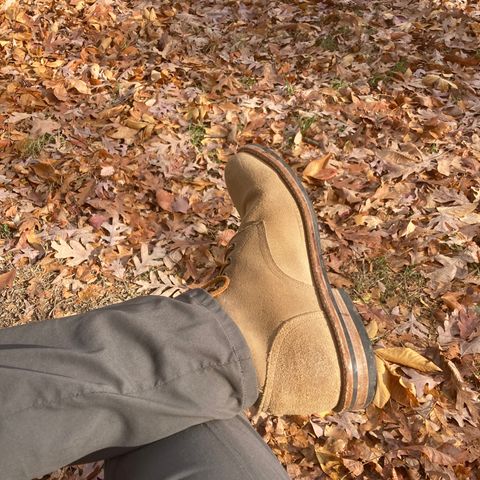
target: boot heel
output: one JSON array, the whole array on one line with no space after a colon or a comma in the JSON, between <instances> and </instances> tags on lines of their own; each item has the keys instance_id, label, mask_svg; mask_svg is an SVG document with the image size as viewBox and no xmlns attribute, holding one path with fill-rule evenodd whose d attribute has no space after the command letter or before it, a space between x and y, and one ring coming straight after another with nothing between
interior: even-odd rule
<instances>
[{"instance_id":1,"label":"boot heel","mask_svg":"<svg viewBox=\"0 0 480 480\"><path fill-rule=\"evenodd\" d=\"M375 394L376 386L376 374L375 359L371 343L360 316L355 306L347 292L342 289L332 289L333 297L344 322L345 335L348 339L351 346L352 354L352 368L350 373L352 388L352 392L350 405L339 405L339 411L344 410L355 410L364 408L372 402Z\"/></svg>"},{"instance_id":2,"label":"boot heel","mask_svg":"<svg viewBox=\"0 0 480 480\"><path fill-rule=\"evenodd\" d=\"M276 333L267 360L266 379L260 401L259 409L279 415L292 414L307 415L313 413L323 413L331 410L333 405L337 405L342 386L340 366L337 350L325 318L320 311L300 315L285 322Z\"/></svg>"}]
</instances>

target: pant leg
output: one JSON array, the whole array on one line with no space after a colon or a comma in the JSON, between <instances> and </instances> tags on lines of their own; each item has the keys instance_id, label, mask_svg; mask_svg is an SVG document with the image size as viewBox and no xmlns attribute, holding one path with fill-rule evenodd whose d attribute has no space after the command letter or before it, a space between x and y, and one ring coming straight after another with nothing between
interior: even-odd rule
<instances>
[{"instance_id":1,"label":"pant leg","mask_svg":"<svg viewBox=\"0 0 480 480\"><path fill-rule=\"evenodd\" d=\"M231 419L210 421L193 427L121 456L108 460L105 465L105 480L253 480L288 480L288 475L276 457L244 416L239 415Z\"/></svg>"},{"instance_id":2,"label":"pant leg","mask_svg":"<svg viewBox=\"0 0 480 480\"><path fill-rule=\"evenodd\" d=\"M10 480L29 480L85 457L92 460L152 442L209 420L231 418L256 401L257 393L256 378L248 347L239 330L215 300L201 290L193 290L175 299L160 297L143 297L76 316L0 330L0 477Z\"/></svg>"}]
</instances>

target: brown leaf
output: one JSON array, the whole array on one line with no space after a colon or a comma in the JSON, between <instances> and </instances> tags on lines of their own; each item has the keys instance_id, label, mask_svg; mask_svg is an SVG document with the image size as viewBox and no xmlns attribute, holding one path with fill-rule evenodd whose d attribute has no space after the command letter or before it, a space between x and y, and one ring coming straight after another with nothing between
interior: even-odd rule
<instances>
[{"instance_id":1,"label":"brown leaf","mask_svg":"<svg viewBox=\"0 0 480 480\"><path fill-rule=\"evenodd\" d=\"M408 376L410 381L415 387L417 397L422 398L425 394L425 389L428 385L428 390L430 390L440 383L440 382L427 375L421 374L414 369L406 367L402 367L402 371L404 371Z\"/></svg>"},{"instance_id":2,"label":"brown leaf","mask_svg":"<svg viewBox=\"0 0 480 480\"><path fill-rule=\"evenodd\" d=\"M91 94L91 90L89 86L86 83L86 82L80 79L70 79L70 87L73 88L82 94Z\"/></svg>"},{"instance_id":3,"label":"brown leaf","mask_svg":"<svg viewBox=\"0 0 480 480\"><path fill-rule=\"evenodd\" d=\"M480 335L469 342L462 344L461 349L461 353L463 357L463 355L474 354L479 354L480 352Z\"/></svg>"},{"instance_id":4,"label":"brown leaf","mask_svg":"<svg viewBox=\"0 0 480 480\"><path fill-rule=\"evenodd\" d=\"M209 128L206 128L205 133L206 137L213 138L225 138L229 135L229 130L225 127L220 125L216 125Z\"/></svg>"},{"instance_id":5,"label":"brown leaf","mask_svg":"<svg viewBox=\"0 0 480 480\"><path fill-rule=\"evenodd\" d=\"M164 210L168 212L173 212L173 206L174 196L170 193L162 189L158 189L156 192L156 199L159 206Z\"/></svg>"},{"instance_id":6,"label":"brown leaf","mask_svg":"<svg viewBox=\"0 0 480 480\"><path fill-rule=\"evenodd\" d=\"M469 214L474 212L478 206L478 203L464 203L466 204L456 206L446 207L437 207L437 209L440 213L448 215L453 217L457 217L461 218L466 216Z\"/></svg>"},{"instance_id":7,"label":"brown leaf","mask_svg":"<svg viewBox=\"0 0 480 480\"><path fill-rule=\"evenodd\" d=\"M319 180L324 180L325 173L323 171L327 166L329 161L333 154L329 152L322 157L318 159L311 161L305 168L303 172L303 176L307 181L316 180L321 179Z\"/></svg>"},{"instance_id":8,"label":"brown leaf","mask_svg":"<svg viewBox=\"0 0 480 480\"><path fill-rule=\"evenodd\" d=\"M50 163L44 162L38 162L31 165L32 170L34 171L37 176L45 180L58 181L59 176L56 170Z\"/></svg>"},{"instance_id":9,"label":"brown leaf","mask_svg":"<svg viewBox=\"0 0 480 480\"><path fill-rule=\"evenodd\" d=\"M233 229L227 229L222 231L218 234L218 244L223 247L227 246L236 233Z\"/></svg>"},{"instance_id":10,"label":"brown leaf","mask_svg":"<svg viewBox=\"0 0 480 480\"><path fill-rule=\"evenodd\" d=\"M364 467L363 463L357 460L347 459L349 458L343 458L342 460L345 467L349 470L352 475L357 476L361 475L364 471Z\"/></svg>"},{"instance_id":11,"label":"brown leaf","mask_svg":"<svg viewBox=\"0 0 480 480\"><path fill-rule=\"evenodd\" d=\"M426 445L410 445L412 446L403 447L402 450L405 451L418 451L426 455L429 460L434 463L441 465L447 465L451 466L460 463L452 456L448 454L442 452L436 449ZM463 464L463 458L461 462Z\"/></svg>"},{"instance_id":12,"label":"brown leaf","mask_svg":"<svg viewBox=\"0 0 480 480\"><path fill-rule=\"evenodd\" d=\"M87 245L86 247L79 242L75 240L70 240L69 244L65 240L61 239L58 242L52 241L51 245L53 249L57 252L54 256L58 259L67 259L66 264L69 266L77 266L89 259L90 255L93 250L93 248Z\"/></svg>"},{"instance_id":13,"label":"brown leaf","mask_svg":"<svg viewBox=\"0 0 480 480\"><path fill-rule=\"evenodd\" d=\"M54 94L57 99L61 101L66 101L69 99L69 95L65 87L62 83L58 83L58 84L54 86L53 91Z\"/></svg>"},{"instance_id":14,"label":"brown leaf","mask_svg":"<svg viewBox=\"0 0 480 480\"><path fill-rule=\"evenodd\" d=\"M392 399L403 405L411 407L415 407L419 405L418 399L416 398L414 385L406 379L402 377L396 372L394 367L386 363L385 366L390 375L388 377L388 389Z\"/></svg>"},{"instance_id":15,"label":"brown leaf","mask_svg":"<svg viewBox=\"0 0 480 480\"><path fill-rule=\"evenodd\" d=\"M451 89L458 89L457 85L454 83L435 74L430 74L425 76L422 80L423 84L427 86L432 86L430 87L436 88L444 92L446 92Z\"/></svg>"},{"instance_id":16,"label":"brown leaf","mask_svg":"<svg viewBox=\"0 0 480 480\"><path fill-rule=\"evenodd\" d=\"M104 223L109 220L108 219L108 218L102 215L98 214L93 214L88 221L88 223L98 230L102 225Z\"/></svg>"},{"instance_id":17,"label":"brown leaf","mask_svg":"<svg viewBox=\"0 0 480 480\"><path fill-rule=\"evenodd\" d=\"M426 373L437 372L441 372L442 370L432 362L410 348L402 347L393 347L389 348L383 348L375 350L376 355L383 359L395 364L410 367Z\"/></svg>"},{"instance_id":18,"label":"brown leaf","mask_svg":"<svg viewBox=\"0 0 480 480\"><path fill-rule=\"evenodd\" d=\"M126 109L126 105L119 105L103 110L97 114L96 113L96 118L103 119L108 119L116 117Z\"/></svg>"},{"instance_id":19,"label":"brown leaf","mask_svg":"<svg viewBox=\"0 0 480 480\"><path fill-rule=\"evenodd\" d=\"M172 208L174 212L184 213L188 213L187 212L189 208L189 203L187 198L185 197L176 197L172 204Z\"/></svg>"},{"instance_id":20,"label":"brown leaf","mask_svg":"<svg viewBox=\"0 0 480 480\"><path fill-rule=\"evenodd\" d=\"M15 124L20 122L31 117L33 115L28 113L22 112L12 112L9 117L6 121L7 124Z\"/></svg>"},{"instance_id":21,"label":"brown leaf","mask_svg":"<svg viewBox=\"0 0 480 480\"><path fill-rule=\"evenodd\" d=\"M34 137L40 136L46 133L50 134L57 130L61 127L60 123L50 119L35 118L32 123L32 126L30 131L30 135Z\"/></svg>"},{"instance_id":22,"label":"brown leaf","mask_svg":"<svg viewBox=\"0 0 480 480\"><path fill-rule=\"evenodd\" d=\"M378 324L376 320L374 318L373 320L369 322L369 323L366 327L366 329L369 339L373 339L377 336L378 332Z\"/></svg>"},{"instance_id":23,"label":"brown leaf","mask_svg":"<svg viewBox=\"0 0 480 480\"><path fill-rule=\"evenodd\" d=\"M419 161L416 158L408 154L399 151L393 150L381 150L378 154L383 160L389 163L401 165Z\"/></svg>"},{"instance_id":24,"label":"brown leaf","mask_svg":"<svg viewBox=\"0 0 480 480\"><path fill-rule=\"evenodd\" d=\"M331 285L338 288L349 288L353 286L353 282L349 279L342 275L334 272L329 272L329 274L328 274Z\"/></svg>"},{"instance_id":25,"label":"brown leaf","mask_svg":"<svg viewBox=\"0 0 480 480\"><path fill-rule=\"evenodd\" d=\"M441 298L444 302L446 306L452 310L456 309L460 311L461 309L462 311L466 308L459 301L460 298L464 296L464 292L448 292L441 296Z\"/></svg>"},{"instance_id":26,"label":"brown leaf","mask_svg":"<svg viewBox=\"0 0 480 480\"><path fill-rule=\"evenodd\" d=\"M91 179L83 186L79 192L77 198L77 202L79 206L83 205L86 201L92 194L94 192L96 183L94 179Z\"/></svg>"},{"instance_id":27,"label":"brown leaf","mask_svg":"<svg viewBox=\"0 0 480 480\"><path fill-rule=\"evenodd\" d=\"M126 120L125 121L126 126L135 130L140 130L148 126L148 123L143 121L136 120L132 118L130 118Z\"/></svg>"},{"instance_id":28,"label":"brown leaf","mask_svg":"<svg viewBox=\"0 0 480 480\"><path fill-rule=\"evenodd\" d=\"M10 288L14 285L13 284L16 274L16 269L13 269L9 271L2 274L0 274L0 290L7 289L5 288Z\"/></svg>"},{"instance_id":29,"label":"brown leaf","mask_svg":"<svg viewBox=\"0 0 480 480\"><path fill-rule=\"evenodd\" d=\"M463 339L467 339L476 331L474 330L480 329L480 314L475 309L469 308L468 310L462 309L459 311L459 315L458 324L460 336Z\"/></svg>"},{"instance_id":30,"label":"brown leaf","mask_svg":"<svg viewBox=\"0 0 480 480\"><path fill-rule=\"evenodd\" d=\"M381 359L376 356L375 358L377 374L377 387L374 399L373 404L379 408L383 408L390 399L389 382L390 373L387 371L385 363Z\"/></svg>"},{"instance_id":31,"label":"brown leaf","mask_svg":"<svg viewBox=\"0 0 480 480\"><path fill-rule=\"evenodd\" d=\"M109 134L110 137L116 139L123 139L125 140L134 138L138 131L138 130L124 126L120 126L115 132Z\"/></svg>"}]
</instances>

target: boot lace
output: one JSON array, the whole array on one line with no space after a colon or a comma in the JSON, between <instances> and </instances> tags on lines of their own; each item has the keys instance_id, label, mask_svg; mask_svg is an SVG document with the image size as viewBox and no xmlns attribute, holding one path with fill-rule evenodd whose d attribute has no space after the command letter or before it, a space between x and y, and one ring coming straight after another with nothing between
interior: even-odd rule
<instances>
[{"instance_id":1,"label":"boot lace","mask_svg":"<svg viewBox=\"0 0 480 480\"><path fill-rule=\"evenodd\" d=\"M224 270L231 264L231 254L236 245L235 242L230 242L227 247L226 254L225 256L226 260L222 267L218 275L212 279L197 286L201 288L209 292L212 297L216 298L227 290L230 284L230 278L224 274Z\"/></svg>"}]
</instances>

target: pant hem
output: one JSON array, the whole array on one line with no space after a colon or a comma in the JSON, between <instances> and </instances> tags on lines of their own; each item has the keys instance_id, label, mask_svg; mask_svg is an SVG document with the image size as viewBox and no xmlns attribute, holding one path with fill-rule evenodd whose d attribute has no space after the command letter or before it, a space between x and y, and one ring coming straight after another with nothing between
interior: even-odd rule
<instances>
[{"instance_id":1,"label":"pant hem","mask_svg":"<svg viewBox=\"0 0 480 480\"><path fill-rule=\"evenodd\" d=\"M242 393L242 410L255 404L259 394L257 378L255 368L253 364L251 352L245 339L239 328L227 313L223 309L219 303L203 289L193 289L176 298L179 299L189 299L196 303L200 304L214 313L216 318L230 345L234 354L237 358L241 372L243 392Z\"/></svg>"}]
</instances>

